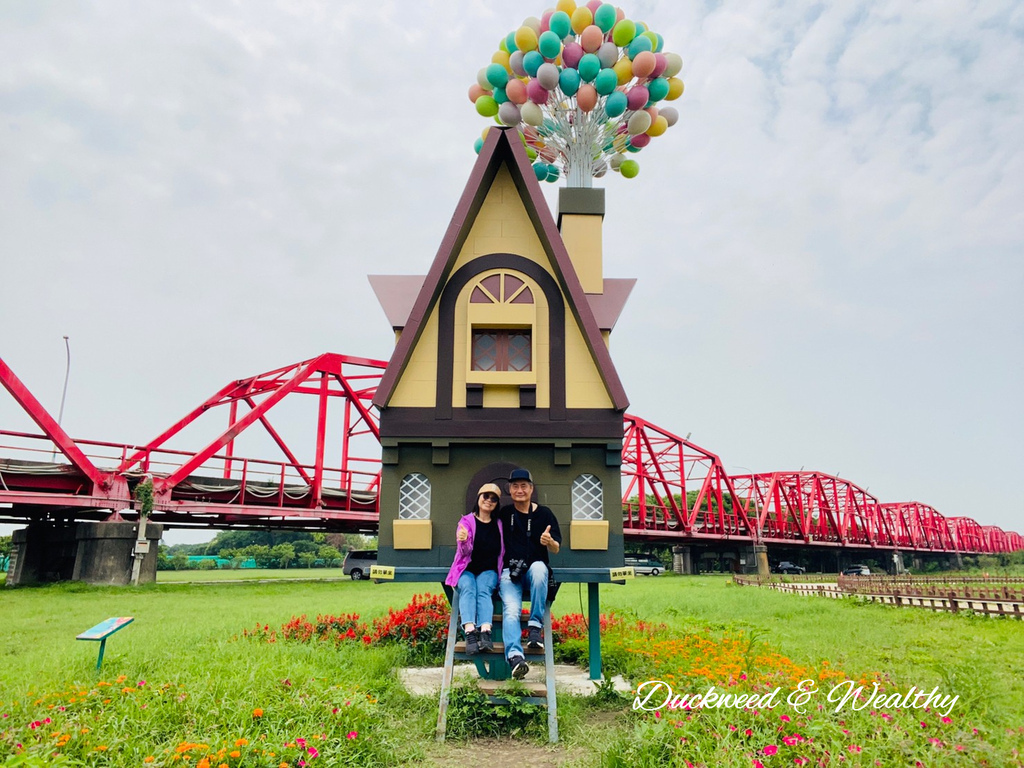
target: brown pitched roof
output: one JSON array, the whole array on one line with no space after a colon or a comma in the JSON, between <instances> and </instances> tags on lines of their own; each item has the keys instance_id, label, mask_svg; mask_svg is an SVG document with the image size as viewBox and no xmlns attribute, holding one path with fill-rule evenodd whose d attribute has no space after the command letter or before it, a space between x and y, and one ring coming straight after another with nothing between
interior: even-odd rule
<instances>
[{"instance_id":1,"label":"brown pitched roof","mask_svg":"<svg viewBox=\"0 0 1024 768\"><path fill-rule=\"evenodd\" d=\"M503 164L507 166L533 225L550 260L563 293L568 297L573 313L598 367L615 408L624 411L628 406L628 401L600 332L597 322L547 205L524 148L513 130L491 127L449 226L410 313L404 329L375 395L374 402L378 407L386 407L432 308L438 300L453 265L469 233L497 173Z\"/></svg>"},{"instance_id":2,"label":"brown pitched roof","mask_svg":"<svg viewBox=\"0 0 1024 768\"><path fill-rule=\"evenodd\" d=\"M386 315L394 330L401 330L405 327L419 292L426 278L424 275L369 275L368 279ZM600 330L609 332L613 329L636 282L636 278L604 278L603 294L585 294Z\"/></svg>"}]
</instances>

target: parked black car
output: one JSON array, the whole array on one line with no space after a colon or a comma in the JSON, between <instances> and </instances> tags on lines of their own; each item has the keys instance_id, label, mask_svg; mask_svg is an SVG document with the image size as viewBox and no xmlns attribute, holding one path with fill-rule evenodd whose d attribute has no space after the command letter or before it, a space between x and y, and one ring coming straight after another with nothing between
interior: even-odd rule
<instances>
[{"instance_id":1,"label":"parked black car","mask_svg":"<svg viewBox=\"0 0 1024 768\"><path fill-rule=\"evenodd\" d=\"M771 568L772 573L799 575L805 574L806 569L790 561L781 561L777 565Z\"/></svg>"}]
</instances>

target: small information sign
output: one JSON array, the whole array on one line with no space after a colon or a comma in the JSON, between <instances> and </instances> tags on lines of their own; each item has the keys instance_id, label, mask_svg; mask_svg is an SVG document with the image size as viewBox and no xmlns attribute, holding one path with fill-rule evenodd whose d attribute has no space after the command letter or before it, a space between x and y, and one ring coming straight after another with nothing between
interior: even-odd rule
<instances>
[{"instance_id":1,"label":"small information sign","mask_svg":"<svg viewBox=\"0 0 1024 768\"><path fill-rule=\"evenodd\" d=\"M372 565L370 571L370 578L378 580L393 580L395 577L395 568L391 566Z\"/></svg>"},{"instance_id":2,"label":"small information sign","mask_svg":"<svg viewBox=\"0 0 1024 768\"><path fill-rule=\"evenodd\" d=\"M96 668L98 669L101 667L105 649L105 644L108 637L134 621L134 617L111 617L76 636L76 640L84 640L99 641L100 643Z\"/></svg>"},{"instance_id":3,"label":"small information sign","mask_svg":"<svg viewBox=\"0 0 1024 768\"><path fill-rule=\"evenodd\" d=\"M623 567L621 568L616 568L610 569L610 579L613 581L617 581L629 579L634 579L634 567Z\"/></svg>"}]
</instances>

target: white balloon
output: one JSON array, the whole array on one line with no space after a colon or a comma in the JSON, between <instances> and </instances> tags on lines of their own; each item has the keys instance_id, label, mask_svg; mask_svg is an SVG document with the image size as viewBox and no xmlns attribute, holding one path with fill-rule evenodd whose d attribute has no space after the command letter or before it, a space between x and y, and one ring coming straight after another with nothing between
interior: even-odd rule
<instances>
[{"instance_id":1,"label":"white balloon","mask_svg":"<svg viewBox=\"0 0 1024 768\"><path fill-rule=\"evenodd\" d=\"M676 124L679 116L678 111L673 107L664 107L659 110L659 115L665 117L668 125L670 127Z\"/></svg>"},{"instance_id":2,"label":"white balloon","mask_svg":"<svg viewBox=\"0 0 1024 768\"><path fill-rule=\"evenodd\" d=\"M526 18L523 22L522 26L530 27L538 36L541 34L541 22L538 18L530 16Z\"/></svg>"},{"instance_id":3,"label":"white balloon","mask_svg":"<svg viewBox=\"0 0 1024 768\"><path fill-rule=\"evenodd\" d=\"M641 110L633 114L630 118L627 124L627 130L630 135L635 135L643 133L650 127L652 120L649 113Z\"/></svg>"},{"instance_id":4,"label":"white balloon","mask_svg":"<svg viewBox=\"0 0 1024 768\"><path fill-rule=\"evenodd\" d=\"M661 77L669 78L675 76L681 71L683 63L681 58L678 54L672 53L667 53L665 56L668 63L666 68Z\"/></svg>"},{"instance_id":5,"label":"white balloon","mask_svg":"<svg viewBox=\"0 0 1024 768\"><path fill-rule=\"evenodd\" d=\"M602 44L596 53L601 63L602 67L607 68L612 67L619 58L619 49L614 43L609 41Z\"/></svg>"},{"instance_id":6,"label":"white balloon","mask_svg":"<svg viewBox=\"0 0 1024 768\"><path fill-rule=\"evenodd\" d=\"M544 121L543 111L539 105L531 101L527 101L520 109L523 122L533 126L541 126Z\"/></svg>"},{"instance_id":7,"label":"white balloon","mask_svg":"<svg viewBox=\"0 0 1024 768\"><path fill-rule=\"evenodd\" d=\"M525 55L522 51L515 51L510 56L509 66L516 75L520 77L525 77L527 74L523 64L523 60Z\"/></svg>"},{"instance_id":8,"label":"white balloon","mask_svg":"<svg viewBox=\"0 0 1024 768\"><path fill-rule=\"evenodd\" d=\"M555 64L548 62L541 65L538 69L536 78L542 87L549 91L553 90L558 86L560 73L559 69Z\"/></svg>"},{"instance_id":9,"label":"white balloon","mask_svg":"<svg viewBox=\"0 0 1024 768\"><path fill-rule=\"evenodd\" d=\"M493 91L494 87L487 78L486 71L486 67L480 69L477 75L477 83L487 92Z\"/></svg>"},{"instance_id":10,"label":"white balloon","mask_svg":"<svg viewBox=\"0 0 1024 768\"><path fill-rule=\"evenodd\" d=\"M511 101L508 101L501 104L499 108L498 116L502 123L507 126L513 126L518 125L521 119L520 107Z\"/></svg>"}]
</instances>

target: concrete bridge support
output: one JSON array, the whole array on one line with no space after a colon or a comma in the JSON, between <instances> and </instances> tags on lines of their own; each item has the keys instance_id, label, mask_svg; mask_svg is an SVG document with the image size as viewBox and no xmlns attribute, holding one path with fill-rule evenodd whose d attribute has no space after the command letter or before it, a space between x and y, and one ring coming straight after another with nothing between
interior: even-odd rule
<instances>
[{"instance_id":1,"label":"concrete bridge support","mask_svg":"<svg viewBox=\"0 0 1024 768\"><path fill-rule=\"evenodd\" d=\"M139 583L155 582L159 541L162 535L163 525L148 524L145 532L148 552L135 555L138 524L130 522L84 522L75 524L35 523L13 533L11 563L8 571L7 586L73 580L102 585L124 586L131 582L134 557L142 557Z\"/></svg>"},{"instance_id":2,"label":"concrete bridge support","mask_svg":"<svg viewBox=\"0 0 1024 768\"><path fill-rule=\"evenodd\" d=\"M694 574L691 550L691 546L672 546L673 562L673 571L678 574Z\"/></svg>"},{"instance_id":3,"label":"concrete bridge support","mask_svg":"<svg viewBox=\"0 0 1024 768\"><path fill-rule=\"evenodd\" d=\"M895 575L903 575L906 571L903 555L899 550L894 550L892 556L892 573Z\"/></svg>"}]
</instances>

